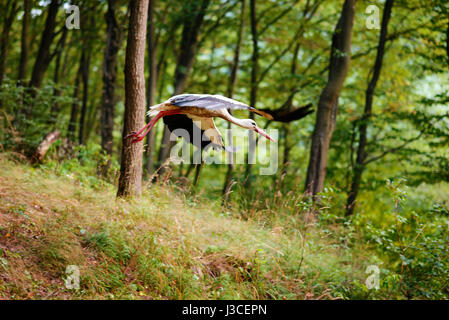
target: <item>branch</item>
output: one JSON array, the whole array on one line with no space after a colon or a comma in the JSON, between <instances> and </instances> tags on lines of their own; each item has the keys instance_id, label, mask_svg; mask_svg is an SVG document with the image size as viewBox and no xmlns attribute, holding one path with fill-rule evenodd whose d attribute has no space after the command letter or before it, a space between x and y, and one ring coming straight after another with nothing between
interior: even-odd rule
<instances>
[{"instance_id":1,"label":"branch","mask_svg":"<svg viewBox=\"0 0 449 320\"><path fill-rule=\"evenodd\" d=\"M286 48L277 56L274 59L265 69L260 76L258 80L258 83L262 82L265 77L274 65L290 50L293 45L297 40L297 34L296 33L292 40Z\"/></svg>"},{"instance_id":2,"label":"branch","mask_svg":"<svg viewBox=\"0 0 449 320\"><path fill-rule=\"evenodd\" d=\"M299 1L300 0L295 0L292 4L278 15L271 20L271 21L266 24L264 28L263 27L259 33L259 36L263 34L269 27L275 23L289 12L293 9L293 8Z\"/></svg>"},{"instance_id":3,"label":"branch","mask_svg":"<svg viewBox=\"0 0 449 320\"><path fill-rule=\"evenodd\" d=\"M320 4L320 1L316 1L310 9L310 4L308 0L305 7L303 11L303 19L301 23L287 47L277 56L274 59L262 73L259 78L258 83L262 82L265 77L272 68L291 48L295 43L299 43L303 36L304 30L307 24L313 17L316 11ZM297 59L296 57L293 59Z\"/></svg>"},{"instance_id":4,"label":"branch","mask_svg":"<svg viewBox=\"0 0 449 320\"><path fill-rule=\"evenodd\" d=\"M401 145L386 150L379 155L366 160L364 162L365 165L378 160L390 153L394 153L399 150L403 148L412 142L416 141L417 140L422 136L423 132L421 132L418 136L412 139L408 140Z\"/></svg>"},{"instance_id":5,"label":"branch","mask_svg":"<svg viewBox=\"0 0 449 320\"><path fill-rule=\"evenodd\" d=\"M426 26L427 22L416 27L407 29L394 33L386 37L386 42L392 41L398 38L403 35L407 34L411 32L419 30L424 27ZM367 49L365 52L362 52L352 55L351 59L356 59L367 55L372 51L376 49L377 49L377 45Z\"/></svg>"},{"instance_id":6,"label":"branch","mask_svg":"<svg viewBox=\"0 0 449 320\"><path fill-rule=\"evenodd\" d=\"M258 18L256 20L257 24L258 23L265 17L266 13L271 11L271 10L279 5L277 2L274 2L271 6L262 11L262 13L260 13Z\"/></svg>"},{"instance_id":7,"label":"branch","mask_svg":"<svg viewBox=\"0 0 449 320\"><path fill-rule=\"evenodd\" d=\"M45 155L53 143L57 141L58 140L60 136L60 131L59 133L58 129L47 134L36 149L32 157L33 162L40 162L44 159Z\"/></svg>"},{"instance_id":8,"label":"branch","mask_svg":"<svg viewBox=\"0 0 449 320\"><path fill-rule=\"evenodd\" d=\"M203 35L198 43L199 43L198 47L200 48L202 45L202 44L209 34L217 28L220 24L221 20L225 17L227 13L233 9L239 2L240 1L236 1L232 4L226 9L221 10L222 12L222 14L218 17L213 25L203 33Z\"/></svg>"},{"instance_id":9,"label":"branch","mask_svg":"<svg viewBox=\"0 0 449 320\"><path fill-rule=\"evenodd\" d=\"M64 27L65 28L60 28L62 29L56 33L55 34L55 35L60 33L60 31L62 31L62 34L54 50L50 55L48 59L48 62L51 62L58 52L63 48L67 35L67 31L68 29Z\"/></svg>"}]
</instances>

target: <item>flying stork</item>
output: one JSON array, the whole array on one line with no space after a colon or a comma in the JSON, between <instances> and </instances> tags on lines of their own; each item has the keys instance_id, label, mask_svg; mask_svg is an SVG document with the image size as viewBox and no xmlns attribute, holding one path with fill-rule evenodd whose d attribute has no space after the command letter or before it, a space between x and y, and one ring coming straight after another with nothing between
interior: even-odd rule
<instances>
[{"instance_id":1,"label":"flying stork","mask_svg":"<svg viewBox=\"0 0 449 320\"><path fill-rule=\"evenodd\" d=\"M179 128L185 129L189 133L191 138L193 135L193 128L198 126L194 125L198 122L201 126L201 136L205 135L209 141L201 141L201 148L210 144L211 142L214 147L227 150L224 145L222 137L214 122L213 118L218 117L241 127L254 131L272 141L274 141L265 131L258 127L255 121L251 119L239 119L232 116L227 110L245 109L263 116L268 119L273 120L271 115L235 100L219 95L197 94L182 94L171 97L163 103L152 106L147 114L154 118L139 131L130 134L125 138L133 138L132 143L136 143L143 140L160 118L163 118L164 123L166 124L171 132Z\"/></svg>"}]
</instances>

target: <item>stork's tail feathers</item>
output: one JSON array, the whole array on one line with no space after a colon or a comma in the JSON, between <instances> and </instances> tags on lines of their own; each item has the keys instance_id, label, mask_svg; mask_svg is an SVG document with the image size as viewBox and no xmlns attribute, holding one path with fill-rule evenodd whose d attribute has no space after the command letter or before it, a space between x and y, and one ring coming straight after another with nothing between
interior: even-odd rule
<instances>
[{"instance_id":1,"label":"stork's tail feathers","mask_svg":"<svg viewBox=\"0 0 449 320\"><path fill-rule=\"evenodd\" d=\"M250 111L258 114L270 120L273 120L273 116L265 112L252 107L249 108Z\"/></svg>"},{"instance_id":2,"label":"stork's tail feathers","mask_svg":"<svg viewBox=\"0 0 449 320\"><path fill-rule=\"evenodd\" d=\"M150 117L153 117L160 111L162 110L158 109L163 105L161 104L157 104L155 105L154 105L150 107L148 113L147 111L147 115Z\"/></svg>"}]
</instances>

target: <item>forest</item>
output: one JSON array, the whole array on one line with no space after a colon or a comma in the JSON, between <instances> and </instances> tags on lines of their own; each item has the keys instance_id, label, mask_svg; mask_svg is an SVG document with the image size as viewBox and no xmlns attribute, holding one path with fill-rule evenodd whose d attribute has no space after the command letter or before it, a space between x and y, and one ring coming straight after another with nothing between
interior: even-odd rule
<instances>
[{"instance_id":1,"label":"forest","mask_svg":"<svg viewBox=\"0 0 449 320\"><path fill-rule=\"evenodd\" d=\"M449 2L444 0L0 0L0 299L248 299L252 300L363 299L372 300L449 299ZM164 107L171 97L184 94L205 95L206 99L234 99L245 106L228 111L233 122L217 116L211 126L218 137L203 136L198 145L176 134L173 119L196 119L188 115L147 113L151 106ZM148 122L160 118L146 136L134 134ZM206 143L224 141L223 148L205 147ZM214 108L200 107L210 113Z\"/></svg>"}]
</instances>

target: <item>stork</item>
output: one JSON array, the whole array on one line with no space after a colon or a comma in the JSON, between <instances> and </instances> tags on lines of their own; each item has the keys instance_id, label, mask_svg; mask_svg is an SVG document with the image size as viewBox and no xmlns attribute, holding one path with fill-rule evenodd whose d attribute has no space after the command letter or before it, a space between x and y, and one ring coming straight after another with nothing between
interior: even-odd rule
<instances>
[{"instance_id":1,"label":"stork","mask_svg":"<svg viewBox=\"0 0 449 320\"><path fill-rule=\"evenodd\" d=\"M206 138L214 145L219 147L225 149L222 137L214 122L213 118L218 117L241 127L254 131L272 141L274 141L265 131L258 127L255 121L251 119L239 119L232 116L227 110L245 109L263 116L268 119L273 120L272 116L264 112L235 100L219 95L197 94L182 94L171 97L163 103L151 106L148 115L154 118L139 131L130 134L125 138L133 138L132 143L136 143L143 140L160 118L163 118L164 123L168 126L171 132L179 128L185 129L192 137L193 128L197 122L201 125L201 135L205 134ZM201 147L210 142L201 141Z\"/></svg>"}]
</instances>

